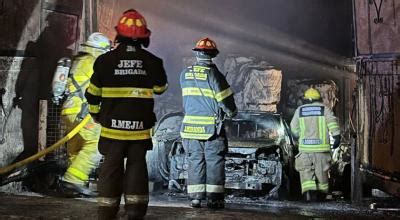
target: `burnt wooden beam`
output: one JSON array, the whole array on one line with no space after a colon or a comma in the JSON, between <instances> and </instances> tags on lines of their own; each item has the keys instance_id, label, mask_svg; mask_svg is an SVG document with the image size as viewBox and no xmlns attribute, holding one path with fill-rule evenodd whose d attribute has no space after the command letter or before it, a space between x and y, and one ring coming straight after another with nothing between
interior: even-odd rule
<instances>
[{"instance_id":1,"label":"burnt wooden beam","mask_svg":"<svg viewBox=\"0 0 400 220\"><path fill-rule=\"evenodd\" d=\"M353 204L360 204L362 200L362 191L363 193L360 171L360 165L359 160L360 162L360 157L358 148L358 144L357 137L353 137L351 141L351 200Z\"/></svg>"},{"instance_id":2,"label":"burnt wooden beam","mask_svg":"<svg viewBox=\"0 0 400 220\"><path fill-rule=\"evenodd\" d=\"M47 141L47 117L48 113L47 108L48 110L47 101L48 100L40 100L39 103L39 119L38 138L38 152L39 152L46 149ZM44 157L40 159L44 161Z\"/></svg>"}]
</instances>

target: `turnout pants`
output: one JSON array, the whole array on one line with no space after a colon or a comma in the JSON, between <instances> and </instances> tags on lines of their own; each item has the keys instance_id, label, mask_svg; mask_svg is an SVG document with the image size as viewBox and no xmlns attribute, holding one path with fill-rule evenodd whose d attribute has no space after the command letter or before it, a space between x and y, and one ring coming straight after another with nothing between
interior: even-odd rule
<instances>
[{"instance_id":1,"label":"turnout pants","mask_svg":"<svg viewBox=\"0 0 400 220\"><path fill-rule=\"evenodd\" d=\"M99 207L98 211L99 219L111 219L115 217L119 209L121 195L124 194L125 204L125 210L129 217L129 218L142 217L146 214L149 200L148 177L147 167L145 158L147 149L151 148L151 141L126 141L112 140L104 138L100 138L99 145L99 150L102 155L104 155L104 161L101 165L98 186L99 195L98 202ZM125 168L124 165L124 159L127 158Z\"/></svg>"},{"instance_id":2,"label":"turnout pants","mask_svg":"<svg viewBox=\"0 0 400 220\"><path fill-rule=\"evenodd\" d=\"M330 168L331 156L330 152L310 153L301 152L296 156L295 163L295 168L300 174L302 193L307 191L314 190L321 191L327 193L329 189L328 172Z\"/></svg>"},{"instance_id":3,"label":"turnout pants","mask_svg":"<svg viewBox=\"0 0 400 220\"><path fill-rule=\"evenodd\" d=\"M189 139L184 139L183 143L188 151L188 186L187 190L190 199L204 199L206 198L216 200L224 200L225 168L225 156L227 149L227 141L226 137L218 137L213 139L205 141Z\"/></svg>"},{"instance_id":4,"label":"turnout pants","mask_svg":"<svg viewBox=\"0 0 400 220\"><path fill-rule=\"evenodd\" d=\"M93 121L93 119L89 119L91 120L81 129L77 135L70 140L67 144L67 148L69 160L69 166L66 172L63 177L63 180L74 184L83 185L88 181L90 172L97 167L101 158L101 156L98 151L98 143L101 130L101 126ZM76 120L77 114L71 114L69 115L63 115L63 121L65 122L68 132L74 128L80 123Z\"/></svg>"}]
</instances>

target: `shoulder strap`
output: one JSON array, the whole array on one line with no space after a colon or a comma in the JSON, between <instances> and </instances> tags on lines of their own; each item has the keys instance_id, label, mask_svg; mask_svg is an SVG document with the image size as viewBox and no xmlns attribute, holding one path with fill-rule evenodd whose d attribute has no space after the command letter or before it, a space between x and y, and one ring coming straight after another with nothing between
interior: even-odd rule
<instances>
[{"instance_id":1,"label":"shoulder strap","mask_svg":"<svg viewBox=\"0 0 400 220\"><path fill-rule=\"evenodd\" d=\"M71 77L71 81L76 89L77 90L73 93L78 93L78 96L82 99L84 99L84 91L82 91L82 87L86 86L90 81L90 79L85 81L85 82L82 83L82 85L79 85L79 84L72 75Z\"/></svg>"}]
</instances>

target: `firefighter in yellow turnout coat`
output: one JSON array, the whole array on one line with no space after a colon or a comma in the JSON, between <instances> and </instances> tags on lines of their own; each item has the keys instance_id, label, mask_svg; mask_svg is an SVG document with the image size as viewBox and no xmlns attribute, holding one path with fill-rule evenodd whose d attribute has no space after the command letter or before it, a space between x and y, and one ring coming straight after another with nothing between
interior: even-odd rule
<instances>
[{"instance_id":1,"label":"firefighter in yellow turnout coat","mask_svg":"<svg viewBox=\"0 0 400 220\"><path fill-rule=\"evenodd\" d=\"M340 128L337 120L332 111L321 102L321 96L318 90L311 88L305 92L304 99L310 103L301 106L296 110L290 125L292 133L297 137L299 137L299 153L296 157L295 164L295 168L300 174L302 193L304 194L306 201L313 201L319 199L323 200L329 190L328 177L328 172L330 168L331 157L330 148L330 135L334 137L335 142L332 148L337 148L340 143Z\"/></svg>"},{"instance_id":2,"label":"firefighter in yellow turnout coat","mask_svg":"<svg viewBox=\"0 0 400 220\"><path fill-rule=\"evenodd\" d=\"M68 79L68 96L62 107L62 118L66 126L67 132L73 129L88 113L88 105L84 93L89 85L90 79L93 73L93 66L94 62L98 56L110 50L111 46L111 41L104 35L100 33L94 33L89 36L87 41L83 44L77 56L74 57L70 75ZM101 126L90 119L86 126L80 130L78 134L67 143L68 154L69 158L69 166L62 179L62 186L66 189L74 191L78 193L92 196L92 193L84 187L88 180L90 172L95 168L101 158L97 148L99 139Z\"/></svg>"}]
</instances>

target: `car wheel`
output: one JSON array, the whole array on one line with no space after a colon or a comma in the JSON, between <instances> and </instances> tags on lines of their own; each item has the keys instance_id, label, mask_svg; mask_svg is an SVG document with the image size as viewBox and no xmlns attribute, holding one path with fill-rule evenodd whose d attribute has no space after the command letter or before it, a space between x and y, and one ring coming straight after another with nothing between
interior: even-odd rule
<instances>
[{"instance_id":1,"label":"car wheel","mask_svg":"<svg viewBox=\"0 0 400 220\"><path fill-rule=\"evenodd\" d=\"M168 155L171 147L171 143L167 142L159 142L155 144L153 144L153 149L147 153L146 157L148 169L149 179L150 181L158 183L163 183L163 185L168 185L169 177L169 159Z\"/></svg>"}]
</instances>

